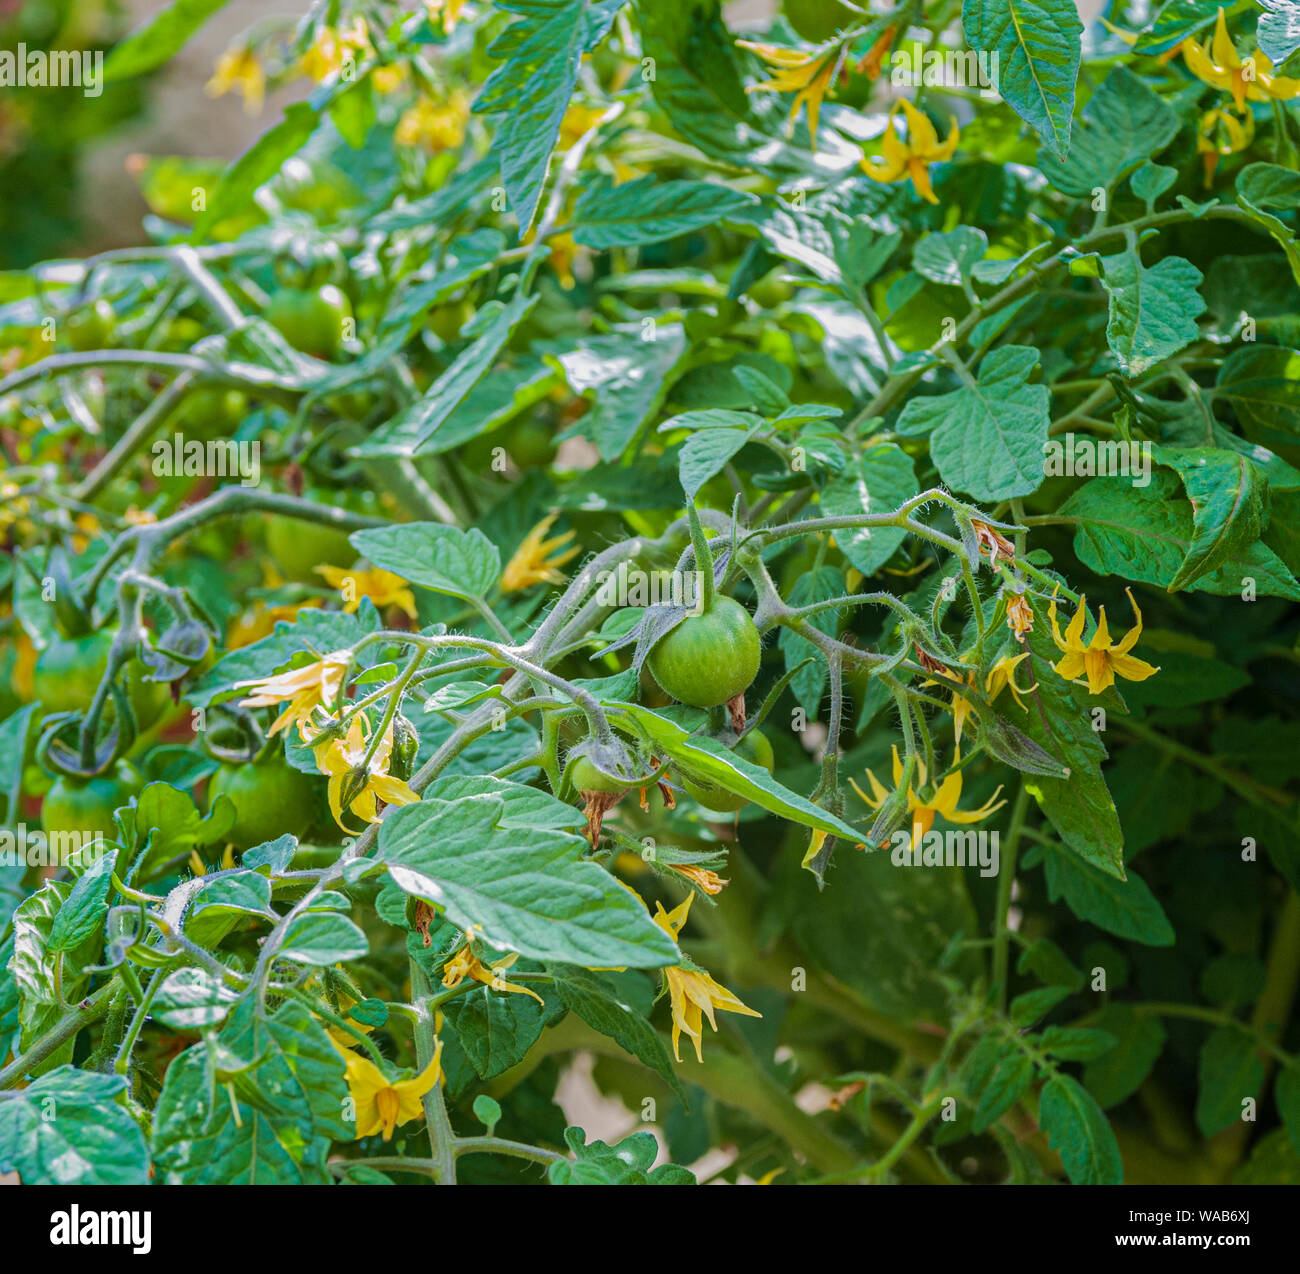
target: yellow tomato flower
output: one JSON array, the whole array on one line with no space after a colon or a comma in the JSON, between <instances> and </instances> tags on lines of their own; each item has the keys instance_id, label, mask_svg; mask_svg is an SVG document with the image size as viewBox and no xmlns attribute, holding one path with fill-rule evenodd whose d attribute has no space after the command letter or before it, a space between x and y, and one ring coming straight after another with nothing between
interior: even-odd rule
<instances>
[{"instance_id":1,"label":"yellow tomato flower","mask_svg":"<svg viewBox=\"0 0 1300 1274\"><path fill-rule=\"evenodd\" d=\"M78 529L70 538L72 546L77 553L85 553L92 540L100 531L100 525L98 521L91 513L81 513L74 520L74 526Z\"/></svg>"},{"instance_id":2,"label":"yellow tomato flower","mask_svg":"<svg viewBox=\"0 0 1300 1274\"><path fill-rule=\"evenodd\" d=\"M1057 623L1055 598L1051 603L1049 614L1054 640L1065 656L1052 668L1064 679L1072 681L1086 674L1090 694L1098 695L1114 683L1116 675L1132 681L1143 681L1160 670L1128 653L1139 639L1142 629L1142 617L1130 590L1125 589L1135 616L1136 624L1117 644L1110 638L1104 606L1100 608L1097 629L1087 646L1082 639L1086 613L1084 596L1080 596L1078 608L1062 639Z\"/></svg>"},{"instance_id":3,"label":"yellow tomato flower","mask_svg":"<svg viewBox=\"0 0 1300 1274\"><path fill-rule=\"evenodd\" d=\"M321 82L350 66L354 72L356 63L371 52L372 48L364 19L356 15L347 23L336 28L327 26L321 28L311 46L301 59L299 65L301 70L315 81Z\"/></svg>"},{"instance_id":4,"label":"yellow tomato flower","mask_svg":"<svg viewBox=\"0 0 1300 1274\"><path fill-rule=\"evenodd\" d=\"M518 591L543 582L557 584L565 583L568 578L557 569L580 553L580 546L574 545L561 552L556 552L576 534L571 530L559 536L545 538L559 515L552 513L531 529L504 569L501 581L502 590L506 592Z\"/></svg>"},{"instance_id":5,"label":"yellow tomato flower","mask_svg":"<svg viewBox=\"0 0 1300 1274\"><path fill-rule=\"evenodd\" d=\"M390 1080L378 1066L367 1057L349 1050L339 1050L345 1061L347 1082L355 1108L356 1137L360 1139L382 1131L384 1140L390 1141L394 1128L423 1116L422 1098L440 1081L442 1042L438 1040L429 1065L418 1075L398 1081Z\"/></svg>"},{"instance_id":6,"label":"yellow tomato flower","mask_svg":"<svg viewBox=\"0 0 1300 1274\"><path fill-rule=\"evenodd\" d=\"M438 101L424 95L402 115L396 127L395 138L400 145L422 146L435 153L456 148L463 142L470 113L470 97L463 89L457 88Z\"/></svg>"},{"instance_id":7,"label":"yellow tomato flower","mask_svg":"<svg viewBox=\"0 0 1300 1274\"><path fill-rule=\"evenodd\" d=\"M331 565L319 565L315 569L331 587L339 590L344 597L344 613L353 613L359 608L362 597L368 597L380 610L389 605L395 605L413 620L417 617L414 596L406 581L394 573L378 568L363 570L336 567Z\"/></svg>"},{"instance_id":8,"label":"yellow tomato flower","mask_svg":"<svg viewBox=\"0 0 1300 1274\"><path fill-rule=\"evenodd\" d=\"M401 63L375 67L371 74L371 82L375 90L382 95L389 95L400 89L406 82L408 73L406 65Z\"/></svg>"},{"instance_id":9,"label":"yellow tomato flower","mask_svg":"<svg viewBox=\"0 0 1300 1274\"><path fill-rule=\"evenodd\" d=\"M841 45L835 43L825 52L809 54L799 50L769 44L740 40L737 45L755 53L775 72L769 80L748 86L746 92L769 91L794 93L788 124L791 132L801 106L806 106L808 123L812 146L815 151L820 110L823 101L832 89L842 55Z\"/></svg>"},{"instance_id":10,"label":"yellow tomato flower","mask_svg":"<svg viewBox=\"0 0 1300 1274\"><path fill-rule=\"evenodd\" d=\"M1226 106L1205 113L1199 121L1197 135L1197 149L1203 160L1205 189L1210 189L1221 156L1240 152L1250 146L1254 138L1255 124L1251 110L1247 106L1239 110Z\"/></svg>"},{"instance_id":11,"label":"yellow tomato flower","mask_svg":"<svg viewBox=\"0 0 1300 1274\"><path fill-rule=\"evenodd\" d=\"M1010 562L1015 557L1015 547L1009 540L993 527L977 519L972 519L972 525L980 549L988 553L991 567L996 568L1000 556Z\"/></svg>"},{"instance_id":12,"label":"yellow tomato flower","mask_svg":"<svg viewBox=\"0 0 1300 1274\"><path fill-rule=\"evenodd\" d=\"M1010 689L1015 702L1023 709L1024 704L1020 697L1020 690L1015 681L1015 668L1027 657L1029 652L1025 651L1015 656L1007 655L995 661L986 679L985 688L990 701L995 700L1004 688Z\"/></svg>"},{"instance_id":13,"label":"yellow tomato flower","mask_svg":"<svg viewBox=\"0 0 1300 1274\"><path fill-rule=\"evenodd\" d=\"M431 25L440 20L444 33L450 34L460 16L465 4L466 0L424 0L424 6Z\"/></svg>"},{"instance_id":14,"label":"yellow tomato flower","mask_svg":"<svg viewBox=\"0 0 1300 1274\"><path fill-rule=\"evenodd\" d=\"M995 799L1002 790L1001 784L987 802L977 810L963 811L957 808L963 788L962 772L956 769L946 777L928 800L922 799L910 785L907 790L907 803L912 816L912 850L918 850L923 838L933 825L936 815L941 816L950 823L969 824L982 821L1008 802ZM868 806L874 810L879 810L890 795L869 768L866 773L873 792L870 797L850 778L850 783ZM893 777L896 788L902 781L903 767L896 745L893 749ZM924 787L927 781L926 767L919 757L915 760L919 786Z\"/></svg>"},{"instance_id":15,"label":"yellow tomato flower","mask_svg":"<svg viewBox=\"0 0 1300 1274\"><path fill-rule=\"evenodd\" d=\"M358 1002L346 994L339 993L338 998L338 1015L348 1021L353 1028L367 1035L374 1031L374 1026L349 1015L348 1010ZM326 1030L332 1042L338 1047L348 1049L357 1047L360 1043L354 1035L336 1025L328 1024Z\"/></svg>"},{"instance_id":16,"label":"yellow tomato flower","mask_svg":"<svg viewBox=\"0 0 1300 1274\"><path fill-rule=\"evenodd\" d=\"M239 93L243 101L243 109L247 115L256 115L261 111L265 97L266 75L263 65L255 52L247 44L229 48L218 60L214 73L205 86L205 93L212 98L219 97L233 90Z\"/></svg>"},{"instance_id":17,"label":"yellow tomato flower","mask_svg":"<svg viewBox=\"0 0 1300 1274\"><path fill-rule=\"evenodd\" d=\"M894 182L907 177L911 180L918 194L930 203L939 204L930 183L928 164L950 160L955 152L960 135L956 117L951 118L951 129L945 141L940 143L935 129L929 118L906 100L900 100L891 112L886 130L881 142L883 162L863 158L860 166L870 179L882 182ZM907 121L908 135L905 143L897 134L894 117L901 107Z\"/></svg>"},{"instance_id":18,"label":"yellow tomato flower","mask_svg":"<svg viewBox=\"0 0 1300 1274\"><path fill-rule=\"evenodd\" d=\"M681 965L667 967L664 972L670 997L672 1017L672 1042L676 1061L681 1062L679 1043L682 1032L691 1037L698 1059L702 1063L702 1021L706 1016L712 1029L717 1032L715 1009L757 1017L763 1016L742 1003L740 999L702 970ZM665 912L661 903L656 902L655 923L675 940L685 924L695 895L691 893L685 901L671 912Z\"/></svg>"},{"instance_id":19,"label":"yellow tomato flower","mask_svg":"<svg viewBox=\"0 0 1300 1274\"><path fill-rule=\"evenodd\" d=\"M272 634L278 621L293 622L301 609L321 607L321 599L315 598L302 602L268 606L261 601L255 602L253 608L234 621L227 634L227 647L232 650L246 647Z\"/></svg>"},{"instance_id":20,"label":"yellow tomato flower","mask_svg":"<svg viewBox=\"0 0 1300 1274\"><path fill-rule=\"evenodd\" d=\"M329 653L316 662L272 676L235 683L234 689L252 689L255 693L240 701L239 706L266 707L288 700L288 705L271 727L272 736L294 724L308 725L312 712L319 706L332 704L339 695L351 653L344 650Z\"/></svg>"},{"instance_id":21,"label":"yellow tomato flower","mask_svg":"<svg viewBox=\"0 0 1300 1274\"><path fill-rule=\"evenodd\" d=\"M567 108L562 120L557 145L557 151L566 151L595 126L609 107L601 105L589 106L579 102L574 102Z\"/></svg>"},{"instance_id":22,"label":"yellow tomato flower","mask_svg":"<svg viewBox=\"0 0 1300 1274\"><path fill-rule=\"evenodd\" d=\"M329 776L328 802L335 821L345 831L349 830L342 820L344 805L368 824L379 822L377 801L395 805L404 805L416 802L420 799L406 782L388 773L393 742L393 729L390 725L367 763L368 742L362 719L359 713L351 719L346 737L328 739L313 748L317 769Z\"/></svg>"},{"instance_id":23,"label":"yellow tomato flower","mask_svg":"<svg viewBox=\"0 0 1300 1274\"><path fill-rule=\"evenodd\" d=\"M473 945L470 941L444 965L442 983L443 987L450 989L459 985L466 976L494 990L509 993L521 993L532 997L541 1004L543 999L529 988L506 981L502 974L520 958L514 952L490 968L482 962L473 951Z\"/></svg>"},{"instance_id":24,"label":"yellow tomato flower","mask_svg":"<svg viewBox=\"0 0 1300 1274\"><path fill-rule=\"evenodd\" d=\"M1238 111L1242 110L1246 101L1287 100L1300 96L1300 80L1275 75L1272 62L1261 50L1243 59L1239 56L1228 32L1224 11L1219 8L1212 44L1203 45L1192 39L1185 40L1182 46L1185 63L1190 71L1203 82L1231 94Z\"/></svg>"}]
</instances>

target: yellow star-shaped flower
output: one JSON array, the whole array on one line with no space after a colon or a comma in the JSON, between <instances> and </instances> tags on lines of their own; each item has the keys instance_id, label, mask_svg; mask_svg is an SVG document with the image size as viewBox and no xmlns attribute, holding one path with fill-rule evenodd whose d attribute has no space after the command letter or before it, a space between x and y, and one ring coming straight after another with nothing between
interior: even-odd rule
<instances>
[{"instance_id":1,"label":"yellow star-shaped flower","mask_svg":"<svg viewBox=\"0 0 1300 1274\"><path fill-rule=\"evenodd\" d=\"M1188 38L1181 46L1188 70L1203 82L1231 94L1239 112L1247 101L1288 100L1300 96L1300 80L1275 75L1272 61L1260 50L1244 59L1240 57L1228 32L1224 11L1220 8L1217 15L1216 27L1212 42L1207 46Z\"/></svg>"},{"instance_id":2,"label":"yellow star-shaped flower","mask_svg":"<svg viewBox=\"0 0 1300 1274\"><path fill-rule=\"evenodd\" d=\"M344 805L368 824L379 822L378 801L396 806L418 802L419 797L406 782L388 773L393 742L393 729L390 725L367 763L368 742L360 713L350 721L346 738L331 738L313 748L318 769L329 776L328 793L329 806L336 822L345 831L349 830L342 820Z\"/></svg>"},{"instance_id":3,"label":"yellow star-shaped flower","mask_svg":"<svg viewBox=\"0 0 1300 1274\"><path fill-rule=\"evenodd\" d=\"M555 552L575 536L573 530L549 539L545 538L558 515L552 513L531 529L504 569L500 586L504 592L518 591L542 582L557 584L565 583L566 578L557 568L580 553L580 546L574 545L561 552Z\"/></svg>"},{"instance_id":4,"label":"yellow star-shaped flower","mask_svg":"<svg viewBox=\"0 0 1300 1274\"><path fill-rule=\"evenodd\" d=\"M423 1113L422 1099L440 1080L442 1043L439 1039L428 1066L419 1075L393 1082L370 1058L349 1050L339 1049L345 1061L347 1083L355 1108L356 1135L358 1139L382 1132L384 1141L390 1140L396 1127L421 1117Z\"/></svg>"},{"instance_id":5,"label":"yellow star-shaped flower","mask_svg":"<svg viewBox=\"0 0 1300 1274\"><path fill-rule=\"evenodd\" d=\"M1141 635L1142 618L1130 589L1125 589L1136 619L1135 625L1117 644L1110 638L1104 606L1100 609L1098 626L1091 640L1085 645L1082 638L1086 615L1085 598L1080 596L1078 609L1069 624L1063 639L1057 624L1055 598L1051 603L1049 614L1054 641L1065 656L1052 667L1064 679L1072 681L1086 674L1090 694L1098 695L1113 684L1117 675L1131 681L1142 681L1155 674L1159 669L1129 654Z\"/></svg>"},{"instance_id":6,"label":"yellow star-shaped flower","mask_svg":"<svg viewBox=\"0 0 1300 1274\"><path fill-rule=\"evenodd\" d=\"M860 166L870 179L882 182L893 182L906 178L911 180L918 194L930 203L940 203L932 189L928 169L929 164L951 160L960 137L956 118L952 117L951 130L943 143L939 142L937 132L927 116L905 100L900 100L891 112L885 134L881 140L882 161L863 159ZM894 118L901 108L907 122L907 141L898 136Z\"/></svg>"},{"instance_id":7,"label":"yellow star-shaped flower","mask_svg":"<svg viewBox=\"0 0 1300 1274\"><path fill-rule=\"evenodd\" d=\"M841 45L835 44L825 51L809 54L799 50L769 44L740 40L737 45L755 53L775 72L770 79L747 87L747 92L766 91L795 93L789 116L789 127L791 131L800 108L806 105L809 131L815 151L821 104L832 89L842 55Z\"/></svg>"},{"instance_id":8,"label":"yellow star-shaped flower","mask_svg":"<svg viewBox=\"0 0 1300 1274\"><path fill-rule=\"evenodd\" d=\"M351 653L344 650L330 653L313 663L272 676L235 683L234 689L252 689L255 693L240 701L239 707L267 707L289 700L288 705L271 727L270 734L275 734L295 724L306 725L316 707L330 705L338 698Z\"/></svg>"},{"instance_id":9,"label":"yellow star-shaped flower","mask_svg":"<svg viewBox=\"0 0 1300 1274\"><path fill-rule=\"evenodd\" d=\"M339 590L344 598L344 613L353 613L359 608L362 597L368 597L380 610L389 605L395 605L413 620L417 617L414 596L406 581L394 573L378 568L368 570L336 567L331 565L319 565L314 570L332 587Z\"/></svg>"}]
</instances>

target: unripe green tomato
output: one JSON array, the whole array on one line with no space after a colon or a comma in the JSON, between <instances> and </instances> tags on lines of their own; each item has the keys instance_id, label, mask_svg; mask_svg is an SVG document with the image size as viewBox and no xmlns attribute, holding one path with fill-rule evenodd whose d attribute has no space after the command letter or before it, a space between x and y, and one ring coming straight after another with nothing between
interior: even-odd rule
<instances>
[{"instance_id":1,"label":"unripe green tomato","mask_svg":"<svg viewBox=\"0 0 1300 1274\"><path fill-rule=\"evenodd\" d=\"M238 390L207 387L195 391L186 398L180 422L199 438L216 439L232 436L249 412L247 396Z\"/></svg>"},{"instance_id":2,"label":"unripe green tomato","mask_svg":"<svg viewBox=\"0 0 1300 1274\"><path fill-rule=\"evenodd\" d=\"M821 42L831 39L837 32L865 22L866 18L841 4L838 0L783 0L783 14L795 31L806 40Z\"/></svg>"},{"instance_id":3,"label":"unripe green tomato","mask_svg":"<svg viewBox=\"0 0 1300 1274\"><path fill-rule=\"evenodd\" d=\"M747 289L747 293L754 302L765 309L773 309L794 297L795 288L774 271L758 279Z\"/></svg>"},{"instance_id":4,"label":"unripe green tomato","mask_svg":"<svg viewBox=\"0 0 1300 1274\"><path fill-rule=\"evenodd\" d=\"M33 685L35 698L40 701L44 712L85 711L89 706L99 685L106 667L113 636L111 631L102 630L77 638L55 638L39 655L35 666ZM122 683L135 717L138 731L146 729L156 721L170 704L170 692L165 684L144 680L147 669L138 659L132 659L125 667Z\"/></svg>"},{"instance_id":5,"label":"unripe green tomato","mask_svg":"<svg viewBox=\"0 0 1300 1274\"><path fill-rule=\"evenodd\" d=\"M586 755L582 755L573 763L569 776L575 790L582 792L596 792L616 794L625 792L630 785L609 777L599 770Z\"/></svg>"},{"instance_id":6,"label":"unripe green tomato","mask_svg":"<svg viewBox=\"0 0 1300 1274\"><path fill-rule=\"evenodd\" d=\"M211 809L220 794L229 797L236 807L236 822L225 838L241 851L288 834L301 838L311 826L317 813L317 783L312 777L295 769L282 759L274 758L258 763L249 762L238 766L224 766L213 775L208 784L208 804Z\"/></svg>"},{"instance_id":7,"label":"unripe green tomato","mask_svg":"<svg viewBox=\"0 0 1300 1274\"><path fill-rule=\"evenodd\" d=\"M74 351L83 352L104 349L109 345L117 324L115 311L110 303L101 298L94 301L91 305L72 314L66 320L68 341Z\"/></svg>"},{"instance_id":8,"label":"unripe green tomato","mask_svg":"<svg viewBox=\"0 0 1300 1274\"><path fill-rule=\"evenodd\" d=\"M684 790L698 803L707 809L718 812L736 812L747 803L747 798L712 783L683 773L681 779ZM771 744L762 733L755 729L745 734L731 750L741 759L763 768L772 774L774 767L774 756Z\"/></svg>"},{"instance_id":9,"label":"unripe green tomato","mask_svg":"<svg viewBox=\"0 0 1300 1274\"><path fill-rule=\"evenodd\" d=\"M522 421L511 431L505 444L506 451L517 466L522 469L546 466L554 459L557 450L552 431L544 421L536 419Z\"/></svg>"},{"instance_id":10,"label":"unripe green tomato","mask_svg":"<svg viewBox=\"0 0 1300 1274\"><path fill-rule=\"evenodd\" d=\"M442 343L451 343L459 339L461 330L475 312L473 307L466 299L435 307L428 316L428 326Z\"/></svg>"},{"instance_id":11,"label":"unripe green tomato","mask_svg":"<svg viewBox=\"0 0 1300 1274\"><path fill-rule=\"evenodd\" d=\"M316 289L280 288L272 295L264 315L295 348L328 362L336 355L342 342L344 321L352 317L352 307L346 295L335 285L329 284Z\"/></svg>"},{"instance_id":12,"label":"unripe green tomato","mask_svg":"<svg viewBox=\"0 0 1300 1274\"><path fill-rule=\"evenodd\" d=\"M71 834L90 839L101 835L110 839L115 838L114 810L128 804L141 788L141 780L137 772L125 762L120 762L107 773L85 781L63 776L58 778L45 796L41 808L41 825L47 836L57 833Z\"/></svg>"},{"instance_id":13,"label":"unripe green tomato","mask_svg":"<svg viewBox=\"0 0 1300 1274\"><path fill-rule=\"evenodd\" d=\"M265 540L266 551L283 574L290 579L322 585L323 579L314 569L319 565L347 567L356 563L359 555L350 543L348 531L318 523L287 517L276 516L266 521Z\"/></svg>"},{"instance_id":14,"label":"unripe green tomato","mask_svg":"<svg viewBox=\"0 0 1300 1274\"><path fill-rule=\"evenodd\" d=\"M718 596L708 612L686 618L654 646L646 661L651 673L664 691L681 703L707 709L723 704L746 690L757 675L761 654L761 639L748 610L732 598Z\"/></svg>"}]
</instances>

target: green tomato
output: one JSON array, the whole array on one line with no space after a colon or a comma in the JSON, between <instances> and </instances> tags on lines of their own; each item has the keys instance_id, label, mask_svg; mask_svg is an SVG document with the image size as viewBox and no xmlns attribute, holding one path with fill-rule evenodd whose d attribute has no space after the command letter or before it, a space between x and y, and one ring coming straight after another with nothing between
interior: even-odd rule
<instances>
[{"instance_id":1,"label":"green tomato","mask_svg":"<svg viewBox=\"0 0 1300 1274\"><path fill-rule=\"evenodd\" d=\"M237 766L224 766L213 775L208 786L208 801L210 809L221 794L229 797L236 807L236 823L225 838L242 851L286 834L302 838L315 821L318 807L316 779L291 767L281 757L257 763L250 762Z\"/></svg>"},{"instance_id":2,"label":"green tomato","mask_svg":"<svg viewBox=\"0 0 1300 1274\"><path fill-rule=\"evenodd\" d=\"M41 825L47 836L57 834L72 834L91 840L101 835L111 840L116 837L113 815L115 810L127 804L141 789L141 779L137 772L125 762L119 762L108 773L82 782L64 775L57 779L45 796L41 808Z\"/></svg>"},{"instance_id":3,"label":"green tomato","mask_svg":"<svg viewBox=\"0 0 1300 1274\"><path fill-rule=\"evenodd\" d=\"M712 608L701 615L688 617L654 646L646 660L652 675L666 693L682 703L701 708L711 708L725 703L748 688L758 672L762 641L751 617L740 603L728 597L716 597Z\"/></svg>"},{"instance_id":4,"label":"green tomato","mask_svg":"<svg viewBox=\"0 0 1300 1274\"><path fill-rule=\"evenodd\" d=\"M552 431L543 420L531 419L522 422L512 429L505 444L505 449L517 466L522 469L549 465L554 458L557 450Z\"/></svg>"},{"instance_id":5,"label":"green tomato","mask_svg":"<svg viewBox=\"0 0 1300 1274\"><path fill-rule=\"evenodd\" d=\"M575 789L580 792L597 792L615 794L625 792L629 785L608 777L596 767L587 756L582 755L573 763L569 777Z\"/></svg>"},{"instance_id":6,"label":"green tomato","mask_svg":"<svg viewBox=\"0 0 1300 1274\"><path fill-rule=\"evenodd\" d=\"M237 390L208 387L196 390L187 397L181 416L181 424L198 437L206 439L217 439L232 436L249 412L247 396Z\"/></svg>"},{"instance_id":7,"label":"green tomato","mask_svg":"<svg viewBox=\"0 0 1300 1274\"><path fill-rule=\"evenodd\" d=\"M684 790L699 804L709 810L720 812L736 812L747 803L747 799L707 780L681 774L681 780ZM761 767L772 773L774 768L774 756L772 746L765 736L757 730L751 730L731 749L739 758Z\"/></svg>"},{"instance_id":8,"label":"green tomato","mask_svg":"<svg viewBox=\"0 0 1300 1274\"><path fill-rule=\"evenodd\" d=\"M89 707L106 667L114 635L107 629L76 638L56 638L39 654L34 671L34 694L45 712L82 711ZM157 720L171 703L170 692L164 683L145 681L146 667L137 659L132 659L125 667L123 682L139 730L145 730Z\"/></svg>"},{"instance_id":9,"label":"green tomato","mask_svg":"<svg viewBox=\"0 0 1300 1274\"><path fill-rule=\"evenodd\" d=\"M808 41L821 42L831 39L838 31L848 29L856 24L865 23L868 19L843 5L837 0L783 0L782 8L785 18L799 35Z\"/></svg>"},{"instance_id":10,"label":"green tomato","mask_svg":"<svg viewBox=\"0 0 1300 1274\"><path fill-rule=\"evenodd\" d=\"M287 578L324 586L322 578L315 570L318 565L351 566L356 562L359 555L349 542L347 530L287 517L273 517L266 523L265 546L273 561Z\"/></svg>"},{"instance_id":11,"label":"green tomato","mask_svg":"<svg viewBox=\"0 0 1300 1274\"><path fill-rule=\"evenodd\" d=\"M103 349L108 346L117 326L116 314L111 304L101 297L87 307L70 315L66 322L68 341L74 351L83 352Z\"/></svg>"},{"instance_id":12,"label":"green tomato","mask_svg":"<svg viewBox=\"0 0 1300 1274\"><path fill-rule=\"evenodd\" d=\"M448 344L458 340L462 329L475 312L473 307L466 299L435 307L429 314L428 326L441 342Z\"/></svg>"},{"instance_id":13,"label":"green tomato","mask_svg":"<svg viewBox=\"0 0 1300 1274\"><path fill-rule=\"evenodd\" d=\"M352 317L352 307L345 294L335 285L326 285L317 289L280 288L272 295L264 315L295 348L327 361L336 355L342 342L344 321Z\"/></svg>"}]
</instances>

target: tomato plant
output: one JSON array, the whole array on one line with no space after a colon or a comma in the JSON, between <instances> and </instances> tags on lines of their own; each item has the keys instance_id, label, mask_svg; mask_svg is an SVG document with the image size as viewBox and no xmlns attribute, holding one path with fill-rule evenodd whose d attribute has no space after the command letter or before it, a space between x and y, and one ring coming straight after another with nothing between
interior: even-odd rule
<instances>
[{"instance_id":1,"label":"tomato plant","mask_svg":"<svg viewBox=\"0 0 1300 1274\"><path fill-rule=\"evenodd\" d=\"M207 92L262 111L268 89L300 90L229 163L161 155L131 163L151 213L135 245L51 262L25 258L0 281L0 1170L59 1184L599 1183L1300 1183L1300 582L1300 43L1289 2L1116 4L1086 26L1071 2L777 3L742 31L715 0L530 0L529 4L339 2L255 22L220 58ZM169 4L109 54L108 82L145 86L220 5ZM625 1137L595 1138L594 1110L626 1111Z\"/></svg>"}]
</instances>

